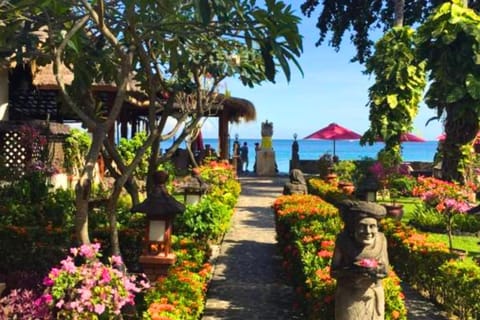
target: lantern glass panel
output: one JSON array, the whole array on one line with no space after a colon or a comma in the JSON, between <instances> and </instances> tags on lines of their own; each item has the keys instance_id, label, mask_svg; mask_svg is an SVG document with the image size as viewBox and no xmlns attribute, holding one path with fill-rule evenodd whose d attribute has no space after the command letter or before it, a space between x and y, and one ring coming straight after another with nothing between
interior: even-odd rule
<instances>
[{"instance_id":1,"label":"lantern glass panel","mask_svg":"<svg viewBox=\"0 0 480 320\"><path fill-rule=\"evenodd\" d=\"M186 193L185 196L185 204L195 204L199 202L201 197L202 196L198 193Z\"/></svg>"},{"instance_id":2,"label":"lantern glass panel","mask_svg":"<svg viewBox=\"0 0 480 320\"><path fill-rule=\"evenodd\" d=\"M164 241L165 230L166 226L166 222L163 220L151 220L149 223L149 241L156 241L160 242Z\"/></svg>"},{"instance_id":3,"label":"lantern glass panel","mask_svg":"<svg viewBox=\"0 0 480 320\"><path fill-rule=\"evenodd\" d=\"M376 200L376 192L374 191L368 191L366 194L367 201L375 202Z\"/></svg>"}]
</instances>

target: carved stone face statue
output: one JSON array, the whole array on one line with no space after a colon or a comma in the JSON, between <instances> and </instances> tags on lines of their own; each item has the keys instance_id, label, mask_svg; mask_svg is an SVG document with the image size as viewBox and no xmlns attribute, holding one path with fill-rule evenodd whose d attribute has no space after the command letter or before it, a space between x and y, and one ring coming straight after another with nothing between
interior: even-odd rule
<instances>
[{"instance_id":1,"label":"carved stone face statue","mask_svg":"<svg viewBox=\"0 0 480 320\"><path fill-rule=\"evenodd\" d=\"M354 237L356 242L365 246L370 246L374 244L375 240L378 230L378 224L376 219L371 217L364 217L357 221L354 228Z\"/></svg>"}]
</instances>

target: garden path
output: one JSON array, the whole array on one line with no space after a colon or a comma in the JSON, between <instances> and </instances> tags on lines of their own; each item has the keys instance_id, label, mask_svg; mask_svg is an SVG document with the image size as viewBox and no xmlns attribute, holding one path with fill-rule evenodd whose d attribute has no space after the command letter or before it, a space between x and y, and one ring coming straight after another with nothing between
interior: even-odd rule
<instances>
[{"instance_id":1,"label":"garden path","mask_svg":"<svg viewBox=\"0 0 480 320\"><path fill-rule=\"evenodd\" d=\"M281 258L276 249L275 231L274 222L271 206L275 198L281 194L284 183L289 179L285 176L271 177L241 176L242 192L239 199L229 232L225 236L220 246L214 247L213 261L214 265L214 274L209 286L204 314L202 320L212 320L221 319L238 320L242 319L261 320L269 319L284 320L303 319L302 315L295 312L292 307L294 293L292 288L286 284L281 268ZM409 320L439 320L446 319L437 308L410 289L406 286L405 291Z\"/></svg>"}]
</instances>

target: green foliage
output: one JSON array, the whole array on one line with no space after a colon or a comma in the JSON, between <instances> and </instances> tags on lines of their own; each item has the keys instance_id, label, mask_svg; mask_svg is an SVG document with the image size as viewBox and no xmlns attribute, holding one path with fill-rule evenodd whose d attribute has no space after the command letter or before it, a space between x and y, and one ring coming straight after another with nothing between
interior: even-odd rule
<instances>
[{"instance_id":1,"label":"green foliage","mask_svg":"<svg viewBox=\"0 0 480 320\"><path fill-rule=\"evenodd\" d=\"M175 226L178 234L187 235L197 239L218 241L223 234L227 231L230 225L232 210L229 206L219 201L215 201L208 196L204 196L199 203L193 205L187 206L186 210L182 215L178 215L175 222Z\"/></svg>"},{"instance_id":2,"label":"green foliage","mask_svg":"<svg viewBox=\"0 0 480 320\"><path fill-rule=\"evenodd\" d=\"M417 36L418 56L426 61L426 68L429 72L429 88L425 96L425 101L428 107L437 110L438 117L445 115L445 127L446 139L443 146L443 156L442 177L447 180L464 182L465 176L463 170L466 166L465 162L469 155L468 146L475 137L479 129L478 119L480 112L479 86L480 80L480 67L478 63L478 55L480 48L480 32L478 28L480 17L476 12L463 6L463 1L455 0L440 5L428 19L419 27Z\"/></svg>"},{"instance_id":3,"label":"green foliage","mask_svg":"<svg viewBox=\"0 0 480 320\"><path fill-rule=\"evenodd\" d=\"M131 139L121 138L118 145L118 151L126 165L130 164L139 150L147 140L147 134L144 132L137 132ZM148 169L148 160L150 156L151 152L151 147L149 147L143 156L139 164L136 168L134 172L135 177L140 180L145 180L147 175Z\"/></svg>"},{"instance_id":4,"label":"green foliage","mask_svg":"<svg viewBox=\"0 0 480 320\"><path fill-rule=\"evenodd\" d=\"M375 83L369 88L370 127L361 139L362 144L372 144L380 138L386 143L382 151L394 160L394 164L398 165L401 161L401 152L400 141L401 135L409 132L412 128L412 123L418 112L419 103L421 102L424 88L426 84L425 73L425 62L417 62L414 46L414 30L409 27L395 27L390 30L376 43L374 55L366 62L366 73L375 75Z\"/></svg>"},{"instance_id":5,"label":"green foliage","mask_svg":"<svg viewBox=\"0 0 480 320\"><path fill-rule=\"evenodd\" d=\"M388 183L389 187L389 189L394 189L398 191L398 195L405 196L411 196L412 194L413 189L416 185L417 183L415 178L411 176L405 175L395 175L390 178Z\"/></svg>"},{"instance_id":6,"label":"green foliage","mask_svg":"<svg viewBox=\"0 0 480 320\"><path fill-rule=\"evenodd\" d=\"M480 303L478 299L480 292L480 267L468 258L463 260L449 261L444 263L440 268L439 271L441 275L440 281L444 290L444 304L449 311L457 315L462 319L472 319L477 318L480 313Z\"/></svg>"},{"instance_id":7,"label":"green foliage","mask_svg":"<svg viewBox=\"0 0 480 320\"><path fill-rule=\"evenodd\" d=\"M92 141L90 136L87 131L74 128L70 130L69 135L65 139L63 144L64 156L64 166L68 173L78 173L83 167L86 155L90 147Z\"/></svg>"},{"instance_id":8,"label":"green foliage","mask_svg":"<svg viewBox=\"0 0 480 320\"><path fill-rule=\"evenodd\" d=\"M356 169L356 165L354 161L346 160L342 160L337 162L333 165L333 168L334 172L338 175L338 179L341 181L353 182L353 175Z\"/></svg>"},{"instance_id":9,"label":"green foliage","mask_svg":"<svg viewBox=\"0 0 480 320\"><path fill-rule=\"evenodd\" d=\"M343 40L348 39L344 33L350 34L349 40L353 43L357 50L356 54L352 60L357 60L362 64L372 53L373 40L380 31L388 30L393 27L395 19L395 9L394 2L385 0L384 1L372 0L358 2L354 2L347 0L327 0L321 1L304 0L301 8L304 15L311 16L317 7L321 8L316 21L316 25L319 30L319 39L315 45L321 45L330 36L328 44L339 51ZM446 2L444 1L428 1L406 0L404 9L402 13L406 24L411 25L422 22L425 18L439 2ZM479 3L472 3L478 9Z\"/></svg>"}]
</instances>

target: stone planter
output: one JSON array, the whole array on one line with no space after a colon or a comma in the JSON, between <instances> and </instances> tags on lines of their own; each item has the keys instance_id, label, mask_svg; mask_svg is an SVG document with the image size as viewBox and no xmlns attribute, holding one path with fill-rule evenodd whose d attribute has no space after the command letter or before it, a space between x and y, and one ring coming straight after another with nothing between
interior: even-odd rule
<instances>
[{"instance_id":1,"label":"stone planter","mask_svg":"<svg viewBox=\"0 0 480 320\"><path fill-rule=\"evenodd\" d=\"M325 181L330 184L336 187L337 185L338 187L338 178L337 174L333 173L329 173L325 178Z\"/></svg>"},{"instance_id":2,"label":"stone planter","mask_svg":"<svg viewBox=\"0 0 480 320\"><path fill-rule=\"evenodd\" d=\"M345 194L350 195L355 191L355 187L352 183L346 182L341 182L338 184L338 188L342 190Z\"/></svg>"},{"instance_id":3,"label":"stone planter","mask_svg":"<svg viewBox=\"0 0 480 320\"><path fill-rule=\"evenodd\" d=\"M403 205L401 204L384 204L384 206L386 209L387 213L387 217L393 218L394 220L399 221L402 219L403 215Z\"/></svg>"}]
</instances>

